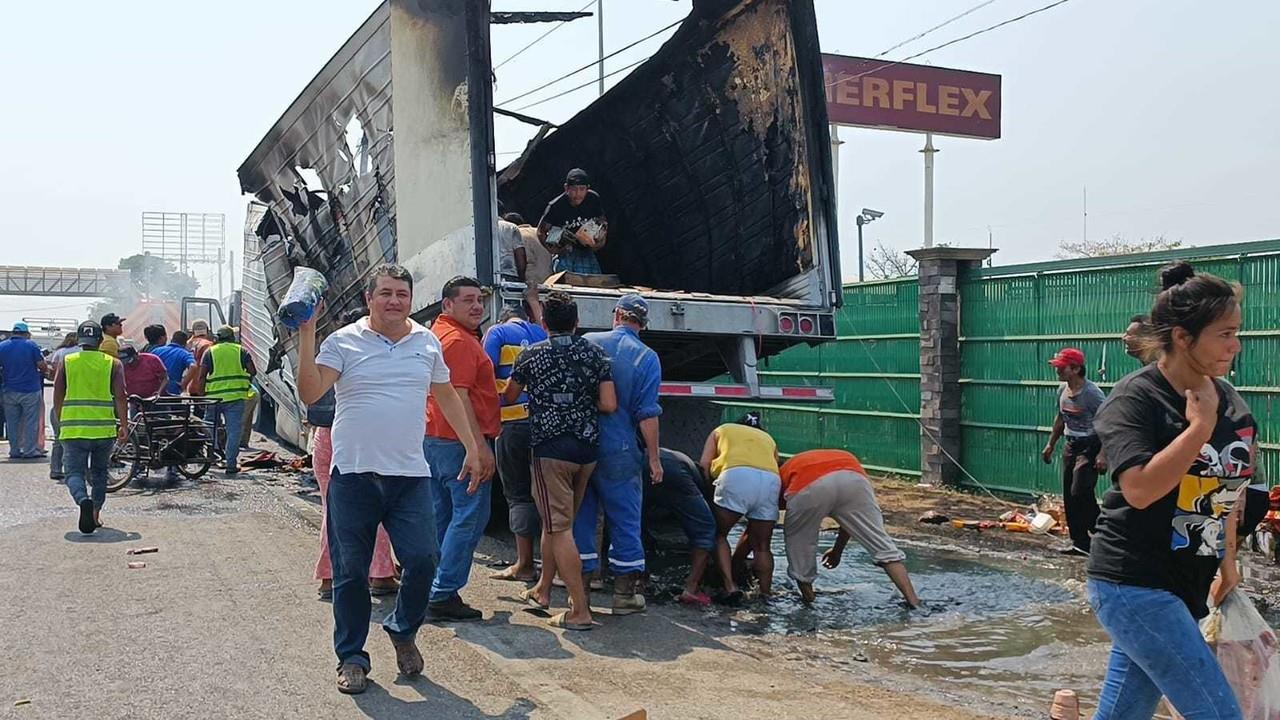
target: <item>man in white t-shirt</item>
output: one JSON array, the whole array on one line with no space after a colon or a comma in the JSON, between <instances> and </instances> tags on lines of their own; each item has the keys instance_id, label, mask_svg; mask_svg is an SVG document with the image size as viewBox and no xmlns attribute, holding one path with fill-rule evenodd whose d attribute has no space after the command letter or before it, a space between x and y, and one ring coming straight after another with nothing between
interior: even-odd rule
<instances>
[{"instance_id":1,"label":"man in white t-shirt","mask_svg":"<svg viewBox=\"0 0 1280 720\"><path fill-rule=\"evenodd\" d=\"M370 315L336 331L324 340L317 357L314 318L300 326L297 383L300 400L312 405L333 387L337 401L332 429L333 460L327 498L327 529L333 572L334 647L338 660L338 690L350 694L364 692L371 663L365 650L371 606L367 581L378 524L385 526L402 569L401 587L394 611L383 622L397 655L397 666L404 676L421 673L424 661L415 644L415 634L425 618L438 552L429 482L431 473L422 450L428 389L465 448L466 456L459 479L468 478L470 493L493 474L492 456L479 454L465 408L452 385L436 335L409 317L412 304L412 276L399 265L381 265L371 273L365 295Z\"/></svg>"}]
</instances>

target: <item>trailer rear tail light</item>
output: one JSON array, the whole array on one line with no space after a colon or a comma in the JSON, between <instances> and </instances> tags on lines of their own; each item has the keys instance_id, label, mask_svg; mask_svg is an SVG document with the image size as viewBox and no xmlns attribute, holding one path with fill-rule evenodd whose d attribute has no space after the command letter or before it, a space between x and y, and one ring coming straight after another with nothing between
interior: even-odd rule
<instances>
[{"instance_id":1,"label":"trailer rear tail light","mask_svg":"<svg viewBox=\"0 0 1280 720\"><path fill-rule=\"evenodd\" d=\"M814 319L810 316L802 316L799 321L799 328L800 334L807 335L813 334L815 330L815 324Z\"/></svg>"},{"instance_id":2,"label":"trailer rear tail light","mask_svg":"<svg viewBox=\"0 0 1280 720\"><path fill-rule=\"evenodd\" d=\"M792 334L796 332L797 324L797 320L794 314L788 313L779 313L778 328L780 333L785 334Z\"/></svg>"}]
</instances>

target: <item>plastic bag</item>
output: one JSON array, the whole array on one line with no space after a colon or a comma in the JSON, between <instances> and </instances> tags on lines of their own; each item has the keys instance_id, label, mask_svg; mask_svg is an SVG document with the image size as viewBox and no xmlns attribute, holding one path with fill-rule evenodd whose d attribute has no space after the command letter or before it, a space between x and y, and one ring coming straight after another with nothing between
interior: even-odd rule
<instances>
[{"instance_id":1,"label":"plastic bag","mask_svg":"<svg viewBox=\"0 0 1280 720\"><path fill-rule=\"evenodd\" d=\"M319 271L303 266L299 266L294 269L294 277L280 304L277 316L280 322L290 329L296 330L302 322L310 320L328 285L328 281Z\"/></svg>"},{"instance_id":2,"label":"plastic bag","mask_svg":"<svg viewBox=\"0 0 1280 720\"><path fill-rule=\"evenodd\" d=\"M1241 706L1245 720L1280 720L1280 659L1277 655L1277 636L1243 591L1237 587L1201 621L1201 631L1212 648Z\"/></svg>"}]
</instances>

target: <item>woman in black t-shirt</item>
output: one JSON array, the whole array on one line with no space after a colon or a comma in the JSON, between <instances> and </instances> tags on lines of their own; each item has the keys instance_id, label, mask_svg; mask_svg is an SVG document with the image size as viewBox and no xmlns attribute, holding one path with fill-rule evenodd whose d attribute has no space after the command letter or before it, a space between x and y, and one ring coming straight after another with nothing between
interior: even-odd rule
<instances>
[{"instance_id":1,"label":"woman in black t-shirt","mask_svg":"<svg viewBox=\"0 0 1280 720\"><path fill-rule=\"evenodd\" d=\"M1163 289L1158 295L1143 339L1160 359L1118 382L1094 422L1113 473L1113 487L1105 494L1088 565L1088 599L1099 621L1114 642L1095 720L1151 719L1162 694L1185 718L1241 718L1241 711L1217 661L1200 634L1196 620L1208 613L1207 602L1215 575L1222 570L1219 599L1239 582L1234 560L1236 502L1255 473L1257 425L1245 401L1224 379L1240 349L1240 288L1211 275L1197 275L1188 263L1179 263L1161 271Z\"/></svg>"}]
</instances>

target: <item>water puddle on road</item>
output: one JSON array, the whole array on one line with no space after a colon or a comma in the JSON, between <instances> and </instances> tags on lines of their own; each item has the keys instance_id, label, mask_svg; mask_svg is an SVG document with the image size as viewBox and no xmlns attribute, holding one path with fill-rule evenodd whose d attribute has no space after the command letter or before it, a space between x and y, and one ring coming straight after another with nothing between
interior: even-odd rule
<instances>
[{"instance_id":1,"label":"water puddle on road","mask_svg":"<svg viewBox=\"0 0 1280 720\"><path fill-rule=\"evenodd\" d=\"M849 545L840 566L833 570L821 569L816 583L818 598L810 608L801 603L786 573L785 549L779 531L774 544L777 597L767 602L753 602L732 613L732 627L743 634L816 636L835 653L866 660L919 681L998 702L1047 707L1056 688L1075 688L1085 701L1094 698L1104 672L1110 643L1083 601L1080 570L1064 561L1061 566L1030 560L982 557L925 547L904 547L912 580L928 610L908 611L887 577L854 542ZM823 533L820 549L830 547L835 535Z\"/></svg>"}]
</instances>

